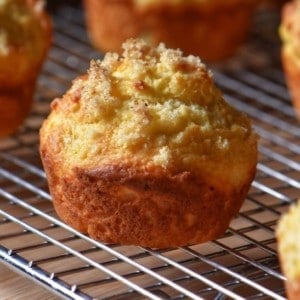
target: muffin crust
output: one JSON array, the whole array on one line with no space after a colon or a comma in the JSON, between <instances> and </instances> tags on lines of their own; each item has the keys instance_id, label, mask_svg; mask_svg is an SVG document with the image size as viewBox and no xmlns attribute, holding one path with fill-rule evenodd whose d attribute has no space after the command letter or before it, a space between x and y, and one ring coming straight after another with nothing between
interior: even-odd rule
<instances>
[{"instance_id":1,"label":"muffin crust","mask_svg":"<svg viewBox=\"0 0 300 300\"><path fill-rule=\"evenodd\" d=\"M299 299L300 295L300 229L300 201L296 202L298 203L293 203L289 209L280 219L277 226L276 233L278 244L278 252L282 270L287 279L286 284L286 289L289 300L294 300Z\"/></svg>"}]
</instances>

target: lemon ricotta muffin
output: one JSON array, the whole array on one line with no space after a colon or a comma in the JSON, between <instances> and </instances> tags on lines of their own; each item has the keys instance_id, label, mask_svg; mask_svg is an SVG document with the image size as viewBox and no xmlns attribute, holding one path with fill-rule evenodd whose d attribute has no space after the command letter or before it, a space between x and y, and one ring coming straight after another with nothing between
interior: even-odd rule
<instances>
[{"instance_id":1,"label":"lemon ricotta muffin","mask_svg":"<svg viewBox=\"0 0 300 300\"><path fill-rule=\"evenodd\" d=\"M36 79L49 47L52 33L51 24L49 17L44 10L44 2L39 0L0 0L0 137L8 134L14 131L22 122L30 109L35 88Z\"/></svg>"},{"instance_id":2,"label":"lemon ricotta muffin","mask_svg":"<svg viewBox=\"0 0 300 300\"><path fill-rule=\"evenodd\" d=\"M282 48L281 52L282 58L282 64L285 72L286 78L287 83L296 113L296 114L300 120L300 0L295 0L286 3L282 10L282 19L279 31L282 41Z\"/></svg>"},{"instance_id":3,"label":"lemon ricotta muffin","mask_svg":"<svg viewBox=\"0 0 300 300\"><path fill-rule=\"evenodd\" d=\"M278 224L277 231L278 249L279 257L283 272L285 275L287 280L286 283L286 289L289 300L296 300L300 299L300 199L298 203L294 204L290 207L289 211L282 216Z\"/></svg>"},{"instance_id":4,"label":"lemon ricotta muffin","mask_svg":"<svg viewBox=\"0 0 300 300\"><path fill-rule=\"evenodd\" d=\"M226 58L234 53L245 40L252 20L253 13L259 1L254 0L143 0L84 0L86 15L87 27L93 45L102 51L121 51L121 45L127 38L140 37L155 45L162 41L169 47L182 49L187 54L195 54L207 61L214 61Z\"/></svg>"},{"instance_id":5,"label":"lemon ricotta muffin","mask_svg":"<svg viewBox=\"0 0 300 300\"><path fill-rule=\"evenodd\" d=\"M257 139L251 128L251 123L247 117L227 104L213 82L212 75L196 56L184 57L179 50L168 49L162 44L156 48L151 47L141 40L129 40L124 45L123 55L108 53L102 61L92 61L87 74L77 78L64 96L53 101L52 111L42 126L40 134L40 151L57 213L65 222L96 239L106 242L163 248L204 242L219 236L226 230L231 219L236 215L242 204L255 173L257 160Z\"/></svg>"}]
</instances>

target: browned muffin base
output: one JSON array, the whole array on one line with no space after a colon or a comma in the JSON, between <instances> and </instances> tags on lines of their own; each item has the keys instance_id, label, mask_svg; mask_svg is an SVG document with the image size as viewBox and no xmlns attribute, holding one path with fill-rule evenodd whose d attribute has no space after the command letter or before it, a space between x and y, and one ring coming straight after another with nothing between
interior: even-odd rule
<instances>
[{"instance_id":1,"label":"browned muffin base","mask_svg":"<svg viewBox=\"0 0 300 300\"><path fill-rule=\"evenodd\" d=\"M198 178L189 172L175 173L158 168L146 169L142 166L134 166L118 164L114 165L105 165L89 170L74 168L70 174L56 174L57 167L55 162L44 145L41 149L42 160L47 174L50 189L56 211L62 220L79 231L87 233L92 237L103 242L157 248L174 247L199 243L214 239L223 234L228 227L230 221L240 209L254 175L255 169L249 175L249 180L239 191L234 191L226 185L219 187L212 185L205 179Z\"/></svg>"},{"instance_id":2,"label":"browned muffin base","mask_svg":"<svg viewBox=\"0 0 300 300\"><path fill-rule=\"evenodd\" d=\"M88 28L91 40L94 46L102 51L109 51L120 52L121 44L127 39L133 37L141 37L155 44L163 41L168 47L181 49L187 54L199 55L203 59L209 61L221 60L232 55L243 42L247 36L248 30L250 26L255 5L255 1L251 4L242 1L238 4L231 5L221 4L210 6L203 5L203 7L183 7L176 9L166 5L162 5L158 7L150 7L140 11L129 1L85 0L86 18Z\"/></svg>"},{"instance_id":3,"label":"browned muffin base","mask_svg":"<svg viewBox=\"0 0 300 300\"><path fill-rule=\"evenodd\" d=\"M299 279L295 284L295 281L292 285L292 282L288 281L290 280L288 279L285 284L286 290L287 295L289 300L299 300L300 298L300 277Z\"/></svg>"}]
</instances>

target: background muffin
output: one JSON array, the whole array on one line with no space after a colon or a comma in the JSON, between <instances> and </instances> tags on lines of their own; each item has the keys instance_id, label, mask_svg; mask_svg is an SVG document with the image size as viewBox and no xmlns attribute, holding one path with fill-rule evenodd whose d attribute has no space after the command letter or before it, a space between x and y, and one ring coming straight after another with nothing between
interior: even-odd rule
<instances>
[{"instance_id":1,"label":"background muffin","mask_svg":"<svg viewBox=\"0 0 300 300\"><path fill-rule=\"evenodd\" d=\"M260 1L260 5L261 7L274 8L280 8L284 3L288 1L289 0L262 0Z\"/></svg>"},{"instance_id":2,"label":"background muffin","mask_svg":"<svg viewBox=\"0 0 300 300\"><path fill-rule=\"evenodd\" d=\"M211 74L196 56L183 57L179 50L166 49L163 44L154 49L138 39L125 43L122 57L109 52L102 61L92 62L88 74L76 79L68 92L60 99L53 100L51 114L43 124L40 134L40 150L57 214L70 225L104 242L157 247L169 247L203 242L217 237L224 232L242 204L255 173L257 158L257 141L248 118L227 104L213 82Z\"/></svg>"},{"instance_id":3,"label":"background muffin","mask_svg":"<svg viewBox=\"0 0 300 300\"><path fill-rule=\"evenodd\" d=\"M286 288L288 299L292 300L296 300L300 299L300 200L296 205L292 205L289 210L280 220L278 224L277 231L278 249L279 257L283 272L287 279L286 284Z\"/></svg>"},{"instance_id":4,"label":"background muffin","mask_svg":"<svg viewBox=\"0 0 300 300\"><path fill-rule=\"evenodd\" d=\"M300 0L295 0L285 4L282 11L282 21L280 27L280 34L282 41L282 62L286 77L287 84L292 98L296 113L300 120Z\"/></svg>"},{"instance_id":5,"label":"background muffin","mask_svg":"<svg viewBox=\"0 0 300 300\"><path fill-rule=\"evenodd\" d=\"M36 79L50 44L51 36L51 23L48 16L43 9L44 5L43 1L35 0L2 0L0 3L0 137L8 134L14 131L22 122L30 109L34 92Z\"/></svg>"},{"instance_id":6,"label":"background muffin","mask_svg":"<svg viewBox=\"0 0 300 300\"><path fill-rule=\"evenodd\" d=\"M91 40L94 46L102 51L121 51L121 45L127 38L140 37L155 45L163 41L168 47L181 49L187 54L195 54L206 60L220 60L233 54L246 38L251 22L253 12L257 4L257 0L185 0L165 0L161 1L151 0L84 0L87 25Z\"/></svg>"}]
</instances>

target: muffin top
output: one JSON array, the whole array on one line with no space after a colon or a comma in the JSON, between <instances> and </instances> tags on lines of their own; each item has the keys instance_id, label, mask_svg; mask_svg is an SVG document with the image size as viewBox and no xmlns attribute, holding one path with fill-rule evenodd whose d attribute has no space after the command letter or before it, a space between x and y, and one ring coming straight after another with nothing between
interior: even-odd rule
<instances>
[{"instance_id":1,"label":"muffin top","mask_svg":"<svg viewBox=\"0 0 300 300\"><path fill-rule=\"evenodd\" d=\"M282 14L282 20L280 28L280 35L284 44L285 50L291 54L297 60L300 66L300 0L295 0L288 3L283 7Z\"/></svg>"},{"instance_id":2,"label":"muffin top","mask_svg":"<svg viewBox=\"0 0 300 300\"><path fill-rule=\"evenodd\" d=\"M123 55L108 53L102 61L92 61L87 74L75 80L67 93L60 99L55 99L52 103L52 111L41 131L41 137L48 140L48 145L62 168L62 172L75 166L89 169L99 165L114 164L118 162L147 167L157 167L170 170L175 173L186 171L218 175L217 183L222 184L222 180L240 183L248 174L250 167L256 159L256 135L252 132L250 120L243 114L237 111L225 102L219 90L214 84L212 75L198 57L192 56L184 57L181 51L168 49L161 43L157 48L151 47L141 40L130 40L123 44Z\"/></svg>"},{"instance_id":3,"label":"muffin top","mask_svg":"<svg viewBox=\"0 0 300 300\"><path fill-rule=\"evenodd\" d=\"M50 41L50 21L43 11L44 7L44 1L40 0L0 0L0 81L2 86L17 84L30 74L40 62L44 55Z\"/></svg>"},{"instance_id":4,"label":"muffin top","mask_svg":"<svg viewBox=\"0 0 300 300\"><path fill-rule=\"evenodd\" d=\"M284 270L288 278L293 279L300 279L300 221L300 198L298 203L291 206L289 210L280 220L278 224L277 232L277 236L279 239L279 249L282 256L282 260L284 260Z\"/></svg>"}]
</instances>

